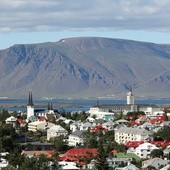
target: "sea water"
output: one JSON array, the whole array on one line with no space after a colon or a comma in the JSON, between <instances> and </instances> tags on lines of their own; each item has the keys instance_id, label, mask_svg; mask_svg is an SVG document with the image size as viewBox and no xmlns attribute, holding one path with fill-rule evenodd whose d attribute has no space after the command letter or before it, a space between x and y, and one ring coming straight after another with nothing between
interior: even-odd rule
<instances>
[{"instance_id":1,"label":"sea water","mask_svg":"<svg viewBox=\"0 0 170 170\"><path fill-rule=\"evenodd\" d=\"M53 104L53 110L54 109L63 110L67 112L74 111L86 111L90 109L90 107L91 107L98 104L99 105L107 105L122 104L126 104L126 100L122 100L104 99L49 99L34 99L33 102L35 106L35 109L42 109L46 110L48 108L48 104L49 102ZM25 112L27 107L28 99L0 99L0 110L4 109L4 110ZM151 99L146 99L148 100L135 100L135 104L155 104L159 105L166 104L170 104L170 99L159 99L155 100ZM55 108L54 106L58 105Z\"/></svg>"}]
</instances>

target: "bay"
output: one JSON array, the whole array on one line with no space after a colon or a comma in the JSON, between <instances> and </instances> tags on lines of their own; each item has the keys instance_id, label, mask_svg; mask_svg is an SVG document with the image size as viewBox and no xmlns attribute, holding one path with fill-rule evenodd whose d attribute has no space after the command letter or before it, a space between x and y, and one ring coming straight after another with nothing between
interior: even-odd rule
<instances>
[{"instance_id":1,"label":"bay","mask_svg":"<svg viewBox=\"0 0 170 170\"><path fill-rule=\"evenodd\" d=\"M49 102L53 104L53 108L59 110L63 110L67 112L74 111L86 111L90 109L90 108L98 103L100 105L107 105L122 104L126 104L126 100L122 100L104 99L37 99L33 100L35 107L35 109L42 109L46 110L48 108L48 104ZM0 99L0 110L5 109L3 110L26 112L27 102L28 104L28 99L10 99L6 98L8 99ZM170 99L155 99L157 100L152 99L149 99L145 100L135 100L135 104L158 104L156 105L170 104Z\"/></svg>"}]
</instances>

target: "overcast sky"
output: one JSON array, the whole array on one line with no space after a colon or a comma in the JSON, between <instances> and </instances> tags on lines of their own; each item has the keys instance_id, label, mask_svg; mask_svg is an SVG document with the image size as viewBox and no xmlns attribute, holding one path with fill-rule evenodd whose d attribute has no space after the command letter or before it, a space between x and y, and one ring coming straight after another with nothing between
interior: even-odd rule
<instances>
[{"instance_id":1,"label":"overcast sky","mask_svg":"<svg viewBox=\"0 0 170 170\"><path fill-rule=\"evenodd\" d=\"M86 36L130 39L134 40L161 43L170 43L170 0L0 0L0 49L6 48L15 44L22 44L52 41L57 41L63 38Z\"/></svg>"}]
</instances>

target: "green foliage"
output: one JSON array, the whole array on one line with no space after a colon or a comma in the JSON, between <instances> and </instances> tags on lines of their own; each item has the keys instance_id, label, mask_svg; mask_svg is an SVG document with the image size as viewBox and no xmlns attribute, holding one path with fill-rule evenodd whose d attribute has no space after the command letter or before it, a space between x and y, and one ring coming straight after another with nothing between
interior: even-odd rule
<instances>
[{"instance_id":1,"label":"green foliage","mask_svg":"<svg viewBox=\"0 0 170 170\"><path fill-rule=\"evenodd\" d=\"M142 111L138 111L140 112L128 112L126 116L127 119L129 119L129 116L131 120L136 120L137 119L139 115L144 115L146 114Z\"/></svg>"},{"instance_id":2,"label":"green foliage","mask_svg":"<svg viewBox=\"0 0 170 170\"><path fill-rule=\"evenodd\" d=\"M97 169L98 170L108 170L109 167L108 166L107 160L109 148L107 144L106 146L105 143L103 139L101 138L100 137L98 144L98 150L97 148L98 154L96 160L96 162L95 166Z\"/></svg>"},{"instance_id":3,"label":"green foliage","mask_svg":"<svg viewBox=\"0 0 170 170\"><path fill-rule=\"evenodd\" d=\"M4 123L7 118L11 116L11 114L6 110L1 110L0 113L0 121Z\"/></svg>"},{"instance_id":4,"label":"green foliage","mask_svg":"<svg viewBox=\"0 0 170 170\"><path fill-rule=\"evenodd\" d=\"M0 145L2 146L1 150L8 151L9 151L14 148L15 138L15 129L11 126L13 125L2 124L4 125L0 126L0 142L1 140Z\"/></svg>"},{"instance_id":5,"label":"green foliage","mask_svg":"<svg viewBox=\"0 0 170 170\"><path fill-rule=\"evenodd\" d=\"M147 170L155 170L157 169L153 166L149 166L148 165Z\"/></svg>"},{"instance_id":6,"label":"green foliage","mask_svg":"<svg viewBox=\"0 0 170 170\"><path fill-rule=\"evenodd\" d=\"M97 139L98 137L96 133L92 133L89 131L88 131L84 133L84 146L88 148L97 148L98 146L98 140Z\"/></svg>"},{"instance_id":7,"label":"green foliage","mask_svg":"<svg viewBox=\"0 0 170 170\"><path fill-rule=\"evenodd\" d=\"M166 126L164 127L156 133L155 132L154 137L158 137L162 139L163 140L170 140L170 127L168 126Z\"/></svg>"},{"instance_id":8,"label":"green foliage","mask_svg":"<svg viewBox=\"0 0 170 170\"><path fill-rule=\"evenodd\" d=\"M159 157L159 158L163 156L163 151L160 149L155 149L151 151L150 155L152 158Z\"/></svg>"},{"instance_id":9,"label":"green foliage","mask_svg":"<svg viewBox=\"0 0 170 170\"><path fill-rule=\"evenodd\" d=\"M58 151L67 151L68 148L65 142L64 141L64 137L62 136L58 136L60 137L56 137L52 139L53 142L55 146L55 150Z\"/></svg>"}]
</instances>

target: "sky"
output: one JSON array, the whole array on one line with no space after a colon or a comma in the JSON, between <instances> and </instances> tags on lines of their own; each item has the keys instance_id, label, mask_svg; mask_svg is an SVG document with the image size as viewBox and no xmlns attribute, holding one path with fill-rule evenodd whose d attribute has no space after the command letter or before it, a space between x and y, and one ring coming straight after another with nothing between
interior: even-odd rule
<instances>
[{"instance_id":1,"label":"sky","mask_svg":"<svg viewBox=\"0 0 170 170\"><path fill-rule=\"evenodd\" d=\"M170 44L170 0L0 0L0 49L4 49L16 44L28 44L46 42L55 42L63 38L78 37L100 37L117 38L141 41L165 44Z\"/></svg>"}]
</instances>

